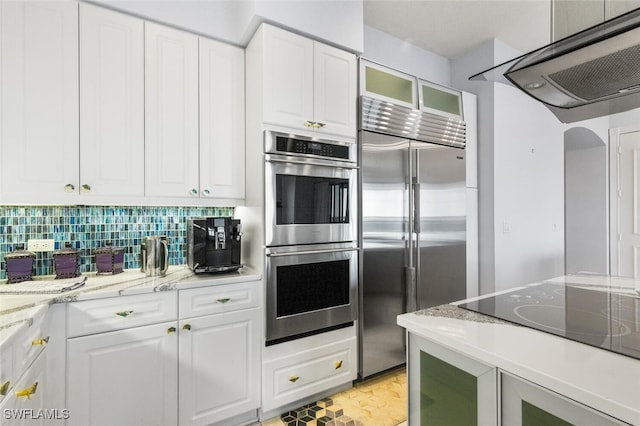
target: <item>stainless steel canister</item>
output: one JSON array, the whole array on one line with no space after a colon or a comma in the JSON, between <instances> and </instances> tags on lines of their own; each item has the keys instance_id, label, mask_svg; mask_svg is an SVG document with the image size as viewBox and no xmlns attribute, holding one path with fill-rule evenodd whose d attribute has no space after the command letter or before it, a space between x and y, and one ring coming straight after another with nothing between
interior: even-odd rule
<instances>
[{"instance_id":1,"label":"stainless steel canister","mask_svg":"<svg viewBox=\"0 0 640 426\"><path fill-rule=\"evenodd\" d=\"M169 254L166 236L148 236L143 239L141 248L145 248L141 252L142 257L141 268L147 276L164 276L168 270L169 262L168 256Z\"/></svg>"}]
</instances>

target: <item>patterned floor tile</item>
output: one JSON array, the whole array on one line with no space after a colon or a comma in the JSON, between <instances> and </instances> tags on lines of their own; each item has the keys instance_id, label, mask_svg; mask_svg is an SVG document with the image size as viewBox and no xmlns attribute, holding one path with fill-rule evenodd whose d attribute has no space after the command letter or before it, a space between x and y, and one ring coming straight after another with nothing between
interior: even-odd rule
<instances>
[{"instance_id":1,"label":"patterned floor tile","mask_svg":"<svg viewBox=\"0 0 640 426\"><path fill-rule=\"evenodd\" d=\"M285 413L280 416L261 423L262 426L387 426L406 425L406 408L407 404L406 375L404 368L357 384L353 387L330 397Z\"/></svg>"}]
</instances>

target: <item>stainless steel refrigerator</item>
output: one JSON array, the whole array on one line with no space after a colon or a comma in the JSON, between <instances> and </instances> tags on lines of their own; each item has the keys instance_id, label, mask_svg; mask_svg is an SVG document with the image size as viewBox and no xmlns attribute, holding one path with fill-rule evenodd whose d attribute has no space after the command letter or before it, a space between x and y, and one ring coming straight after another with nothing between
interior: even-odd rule
<instances>
[{"instance_id":1,"label":"stainless steel refrigerator","mask_svg":"<svg viewBox=\"0 0 640 426\"><path fill-rule=\"evenodd\" d=\"M405 363L405 331L396 324L396 315L463 299L466 294L466 226L465 149L361 130L359 135L361 151L360 157L361 221L360 226L361 250L360 269L360 378L364 378Z\"/></svg>"}]
</instances>

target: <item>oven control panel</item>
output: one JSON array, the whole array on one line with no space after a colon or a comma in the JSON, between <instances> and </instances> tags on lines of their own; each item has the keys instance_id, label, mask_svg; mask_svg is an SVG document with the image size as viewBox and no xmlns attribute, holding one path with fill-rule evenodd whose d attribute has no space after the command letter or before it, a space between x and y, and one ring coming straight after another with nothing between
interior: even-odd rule
<instances>
[{"instance_id":1,"label":"oven control panel","mask_svg":"<svg viewBox=\"0 0 640 426\"><path fill-rule=\"evenodd\" d=\"M332 158L344 160L350 160L350 154L349 147L344 145L334 144L316 141L300 139L286 136L276 136L276 150L280 153L288 153L308 155L313 155L328 158Z\"/></svg>"}]
</instances>

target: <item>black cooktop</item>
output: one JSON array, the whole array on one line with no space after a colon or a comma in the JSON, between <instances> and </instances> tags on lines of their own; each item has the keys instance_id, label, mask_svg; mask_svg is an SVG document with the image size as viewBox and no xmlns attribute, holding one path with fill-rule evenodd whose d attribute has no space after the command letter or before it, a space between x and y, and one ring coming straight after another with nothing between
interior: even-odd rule
<instances>
[{"instance_id":1,"label":"black cooktop","mask_svg":"<svg viewBox=\"0 0 640 426\"><path fill-rule=\"evenodd\" d=\"M593 346L635 358L640 360L640 297L627 294L622 294L600 289L580 287L569 284L542 283L459 305L462 308L556 335Z\"/></svg>"}]
</instances>

